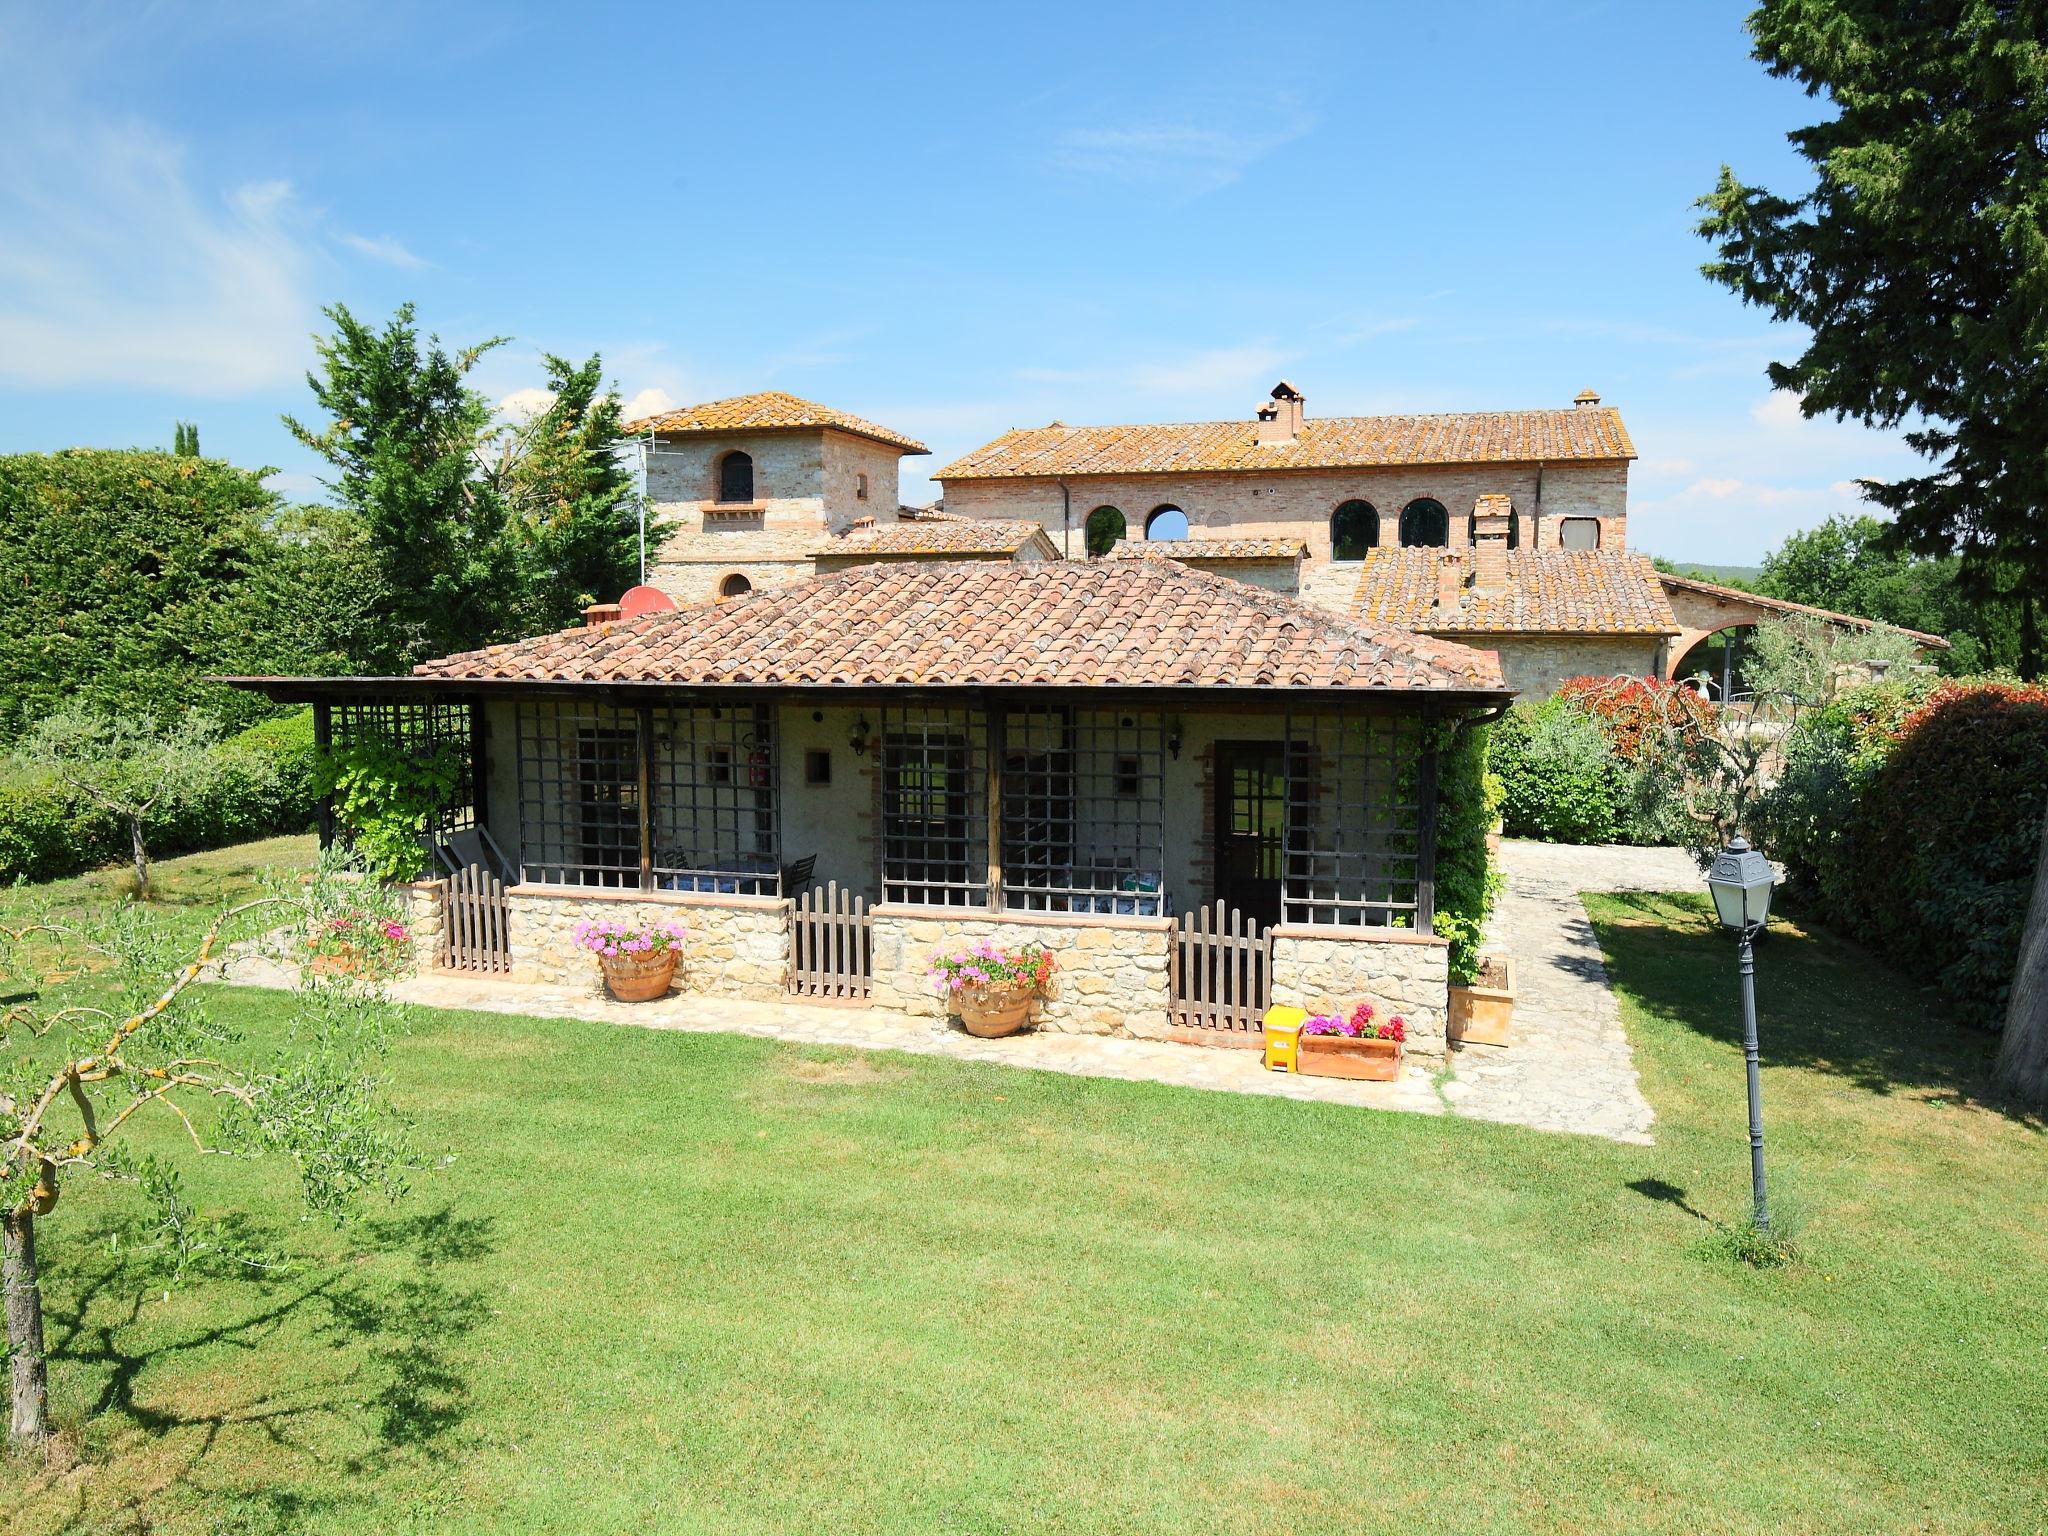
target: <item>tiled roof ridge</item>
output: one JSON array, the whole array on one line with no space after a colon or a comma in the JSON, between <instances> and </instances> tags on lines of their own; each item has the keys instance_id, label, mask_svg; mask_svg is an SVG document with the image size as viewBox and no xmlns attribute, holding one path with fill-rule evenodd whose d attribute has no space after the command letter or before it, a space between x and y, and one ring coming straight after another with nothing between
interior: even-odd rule
<instances>
[{"instance_id":1,"label":"tiled roof ridge","mask_svg":"<svg viewBox=\"0 0 2048 1536\"><path fill-rule=\"evenodd\" d=\"M1445 635L1581 634L1674 635L1682 632L1649 557L1634 550L1519 550L1507 552L1507 585L1493 592L1461 587L1457 607L1447 610L1436 607L1440 565L1447 559L1464 571L1474 568L1471 550L1413 547L1386 547L1369 551L1357 586L1356 611L1379 621Z\"/></svg>"},{"instance_id":2,"label":"tiled roof ridge","mask_svg":"<svg viewBox=\"0 0 2048 1536\"><path fill-rule=\"evenodd\" d=\"M781 390L764 390L671 408L626 422L621 430L629 434L660 432L704 434L723 432L816 430L838 430L871 439L916 455L930 452L924 444L863 417ZM746 420L747 415L781 410L787 420ZM722 412L737 419L721 420L712 419Z\"/></svg>"},{"instance_id":3,"label":"tiled roof ridge","mask_svg":"<svg viewBox=\"0 0 2048 1536\"><path fill-rule=\"evenodd\" d=\"M1915 639L1947 650L1953 644L1941 636L1815 606L1777 598L1739 588L1731 587L1659 570L1656 577L1665 587L1676 586L1710 595L1753 602L1759 605L1785 612L1802 614L1863 629L1891 628Z\"/></svg>"},{"instance_id":4,"label":"tiled roof ridge","mask_svg":"<svg viewBox=\"0 0 2048 1536\"><path fill-rule=\"evenodd\" d=\"M1048 474L1094 475L1252 472L1456 463L1503 463L1555 459L1602 461L1634 459L1635 449L1618 409L1610 405L1480 411L1421 412L1308 418L1290 438L1261 442L1256 424L1237 420L1014 427L933 472L934 479L1025 478Z\"/></svg>"},{"instance_id":5,"label":"tiled roof ridge","mask_svg":"<svg viewBox=\"0 0 2048 1536\"><path fill-rule=\"evenodd\" d=\"M938 560L864 565L729 600L549 635L421 663L416 677L479 681L805 686L1301 687L1413 692L1501 692L1498 662L1489 652L1405 630L1358 622L1171 561L1069 563Z\"/></svg>"}]
</instances>

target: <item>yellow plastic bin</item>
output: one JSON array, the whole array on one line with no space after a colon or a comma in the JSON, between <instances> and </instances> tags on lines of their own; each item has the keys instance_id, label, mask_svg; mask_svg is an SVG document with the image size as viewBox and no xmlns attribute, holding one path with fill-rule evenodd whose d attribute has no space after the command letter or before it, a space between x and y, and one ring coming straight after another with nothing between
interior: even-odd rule
<instances>
[{"instance_id":1,"label":"yellow plastic bin","mask_svg":"<svg viewBox=\"0 0 2048 1536\"><path fill-rule=\"evenodd\" d=\"M1268 1009L1262 1019L1264 1035L1264 1065L1269 1071L1298 1072L1299 1038L1308 1016L1304 1009L1292 1006L1275 1006Z\"/></svg>"}]
</instances>

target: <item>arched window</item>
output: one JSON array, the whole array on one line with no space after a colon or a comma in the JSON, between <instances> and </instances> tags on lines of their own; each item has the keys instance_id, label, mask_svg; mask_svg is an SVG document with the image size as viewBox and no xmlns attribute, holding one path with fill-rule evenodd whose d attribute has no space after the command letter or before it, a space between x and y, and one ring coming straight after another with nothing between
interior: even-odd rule
<instances>
[{"instance_id":1,"label":"arched window","mask_svg":"<svg viewBox=\"0 0 2048 1536\"><path fill-rule=\"evenodd\" d=\"M1376 510L1370 503L1360 500L1349 500L1337 507L1331 518L1332 557L1339 561L1359 561L1365 558L1367 552L1379 544L1379 517Z\"/></svg>"},{"instance_id":2,"label":"arched window","mask_svg":"<svg viewBox=\"0 0 2048 1536\"><path fill-rule=\"evenodd\" d=\"M754 481L753 462L750 455L742 451L734 451L727 454L719 463L717 500L723 503L751 503L754 499Z\"/></svg>"},{"instance_id":3,"label":"arched window","mask_svg":"<svg viewBox=\"0 0 2048 1536\"><path fill-rule=\"evenodd\" d=\"M1568 550L1597 550L1600 546L1600 520L1592 517L1567 517L1560 520L1559 534L1561 547Z\"/></svg>"},{"instance_id":4,"label":"arched window","mask_svg":"<svg viewBox=\"0 0 2048 1536\"><path fill-rule=\"evenodd\" d=\"M1447 547L1449 542L1447 509L1437 500L1422 497L1407 505L1401 515L1399 532L1401 545L1405 547Z\"/></svg>"},{"instance_id":5,"label":"arched window","mask_svg":"<svg viewBox=\"0 0 2048 1536\"><path fill-rule=\"evenodd\" d=\"M1101 558L1107 555L1114 546L1126 536L1126 521L1121 511L1112 505L1099 506L1089 513L1085 523L1085 548L1089 558Z\"/></svg>"},{"instance_id":6,"label":"arched window","mask_svg":"<svg viewBox=\"0 0 2048 1536\"><path fill-rule=\"evenodd\" d=\"M1189 536L1188 520L1181 508L1170 504L1158 506L1148 515L1145 526L1145 537L1147 541L1184 540Z\"/></svg>"},{"instance_id":7,"label":"arched window","mask_svg":"<svg viewBox=\"0 0 2048 1536\"><path fill-rule=\"evenodd\" d=\"M752 583L745 574L735 573L727 576L721 581L719 588L719 600L724 601L751 593Z\"/></svg>"}]
</instances>

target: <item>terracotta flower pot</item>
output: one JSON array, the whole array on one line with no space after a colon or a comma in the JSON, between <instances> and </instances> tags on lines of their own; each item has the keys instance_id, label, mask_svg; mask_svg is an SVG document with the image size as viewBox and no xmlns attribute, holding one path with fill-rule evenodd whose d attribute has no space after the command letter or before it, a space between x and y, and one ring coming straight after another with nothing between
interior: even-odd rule
<instances>
[{"instance_id":1,"label":"terracotta flower pot","mask_svg":"<svg viewBox=\"0 0 2048 1536\"><path fill-rule=\"evenodd\" d=\"M1388 1039L1304 1034L1299 1041L1297 1069L1301 1074L1373 1081L1395 1081L1399 1076L1403 1043Z\"/></svg>"},{"instance_id":2,"label":"terracotta flower pot","mask_svg":"<svg viewBox=\"0 0 2048 1536\"><path fill-rule=\"evenodd\" d=\"M600 956L606 986L614 999L623 1002L643 1002L661 998L669 991L677 968L678 954L674 949L664 949L643 955Z\"/></svg>"},{"instance_id":3,"label":"terracotta flower pot","mask_svg":"<svg viewBox=\"0 0 2048 1536\"><path fill-rule=\"evenodd\" d=\"M354 975L362 973L366 966L365 956L357 946L350 944L340 944L330 951L314 954L309 966L313 974L325 976Z\"/></svg>"},{"instance_id":4,"label":"terracotta flower pot","mask_svg":"<svg viewBox=\"0 0 2048 1536\"><path fill-rule=\"evenodd\" d=\"M1472 985L1449 987L1448 1040L1458 1044L1480 1044L1505 1047L1510 1043L1510 1028L1514 999L1512 962L1507 956L1482 956L1480 974Z\"/></svg>"},{"instance_id":5,"label":"terracotta flower pot","mask_svg":"<svg viewBox=\"0 0 2048 1536\"><path fill-rule=\"evenodd\" d=\"M967 1033L980 1038L999 1038L1019 1032L1027 1023L1032 995L1028 990L1008 988L964 989L955 995L954 1006Z\"/></svg>"}]
</instances>

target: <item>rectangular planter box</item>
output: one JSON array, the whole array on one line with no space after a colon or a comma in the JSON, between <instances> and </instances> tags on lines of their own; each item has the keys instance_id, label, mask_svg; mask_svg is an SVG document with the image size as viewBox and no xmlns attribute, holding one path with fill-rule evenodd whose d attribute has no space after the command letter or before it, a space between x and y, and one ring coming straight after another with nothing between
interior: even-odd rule
<instances>
[{"instance_id":1,"label":"rectangular planter box","mask_svg":"<svg viewBox=\"0 0 2048 1536\"><path fill-rule=\"evenodd\" d=\"M1402 1052L1401 1042L1380 1039L1305 1035L1300 1040L1296 1067L1301 1074L1373 1081L1395 1081L1399 1075Z\"/></svg>"},{"instance_id":2,"label":"rectangular planter box","mask_svg":"<svg viewBox=\"0 0 2048 1536\"><path fill-rule=\"evenodd\" d=\"M1447 1034L1452 1043L1506 1046L1510 1043L1510 1028L1514 998L1512 961L1507 956L1485 956L1478 980L1471 986L1451 986Z\"/></svg>"}]
</instances>

